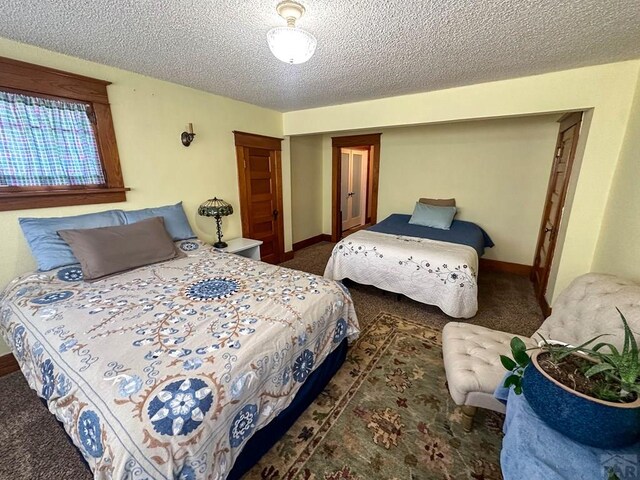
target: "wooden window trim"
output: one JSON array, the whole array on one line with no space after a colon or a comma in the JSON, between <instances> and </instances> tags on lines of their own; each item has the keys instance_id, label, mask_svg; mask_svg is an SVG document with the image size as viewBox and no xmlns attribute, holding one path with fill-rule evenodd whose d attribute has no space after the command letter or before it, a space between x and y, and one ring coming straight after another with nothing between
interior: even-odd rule
<instances>
[{"instance_id":1,"label":"wooden window trim","mask_svg":"<svg viewBox=\"0 0 640 480\"><path fill-rule=\"evenodd\" d=\"M94 126L100 159L105 176L105 185L34 187L0 187L0 211L106 203L125 202L127 189L124 184L108 97L107 88L110 82L11 59L0 57L0 90L16 92L35 96L80 102L89 104L95 116Z\"/></svg>"}]
</instances>

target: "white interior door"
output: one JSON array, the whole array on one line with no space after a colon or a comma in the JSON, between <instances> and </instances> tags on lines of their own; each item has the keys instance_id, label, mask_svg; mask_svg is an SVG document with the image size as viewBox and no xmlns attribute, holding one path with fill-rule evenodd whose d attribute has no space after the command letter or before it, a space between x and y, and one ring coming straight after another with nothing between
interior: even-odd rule
<instances>
[{"instance_id":1,"label":"white interior door","mask_svg":"<svg viewBox=\"0 0 640 480\"><path fill-rule=\"evenodd\" d=\"M365 224L366 212L366 198L368 167L368 150L348 149L342 148L341 153L341 195L342 227L343 231Z\"/></svg>"}]
</instances>

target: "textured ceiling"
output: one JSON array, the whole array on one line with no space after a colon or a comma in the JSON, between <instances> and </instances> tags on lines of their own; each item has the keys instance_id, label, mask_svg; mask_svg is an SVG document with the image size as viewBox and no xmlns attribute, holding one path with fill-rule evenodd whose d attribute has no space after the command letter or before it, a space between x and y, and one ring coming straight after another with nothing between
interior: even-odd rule
<instances>
[{"instance_id":1,"label":"textured ceiling","mask_svg":"<svg viewBox=\"0 0 640 480\"><path fill-rule=\"evenodd\" d=\"M302 0L308 11L298 25L318 37L317 54L306 64L293 66L282 63L270 54L265 38L268 28L285 24L275 11L276 0L164 0L0 0L0 35L59 52L186 85L266 107L286 111L445 88L640 57L640 0L422 0Z\"/></svg>"}]
</instances>

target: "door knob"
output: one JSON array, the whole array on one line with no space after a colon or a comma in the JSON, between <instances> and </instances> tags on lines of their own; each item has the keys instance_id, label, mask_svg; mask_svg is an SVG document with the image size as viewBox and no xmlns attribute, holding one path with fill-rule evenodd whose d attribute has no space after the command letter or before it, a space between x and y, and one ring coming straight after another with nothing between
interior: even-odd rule
<instances>
[{"instance_id":1,"label":"door knob","mask_svg":"<svg viewBox=\"0 0 640 480\"><path fill-rule=\"evenodd\" d=\"M277 219L278 215L279 211L278 213L278 210L273 210L273 218L276 219Z\"/></svg>"},{"instance_id":2,"label":"door knob","mask_svg":"<svg viewBox=\"0 0 640 480\"><path fill-rule=\"evenodd\" d=\"M545 233L551 232L553 229L553 227L546 227L544 230Z\"/></svg>"}]
</instances>

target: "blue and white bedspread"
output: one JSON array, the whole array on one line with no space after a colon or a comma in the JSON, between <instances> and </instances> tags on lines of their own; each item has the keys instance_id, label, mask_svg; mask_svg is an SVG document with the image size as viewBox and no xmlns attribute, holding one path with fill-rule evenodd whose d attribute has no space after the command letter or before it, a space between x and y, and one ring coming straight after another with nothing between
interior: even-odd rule
<instances>
[{"instance_id":1,"label":"blue and white bedspread","mask_svg":"<svg viewBox=\"0 0 640 480\"><path fill-rule=\"evenodd\" d=\"M179 242L187 257L145 267L92 283L83 282L80 267L71 266L49 272L26 275L9 284L0 299L0 330L12 349L29 384L46 402L83 454L98 479L224 479L247 440L288 406L303 382L344 338L353 339L360 332L350 295L340 284L324 278L216 251L198 241Z\"/></svg>"},{"instance_id":2,"label":"blue and white bedspread","mask_svg":"<svg viewBox=\"0 0 640 480\"><path fill-rule=\"evenodd\" d=\"M331 279L340 280L348 278L358 283L375 286L384 290L403 294L419 302L440 307L445 314L457 318L469 318L474 316L478 310L477 293L478 256L476 250L470 246L422 238L374 232L369 230L361 230L345 238L336 244L325 270L324 277Z\"/></svg>"}]
</instances>

